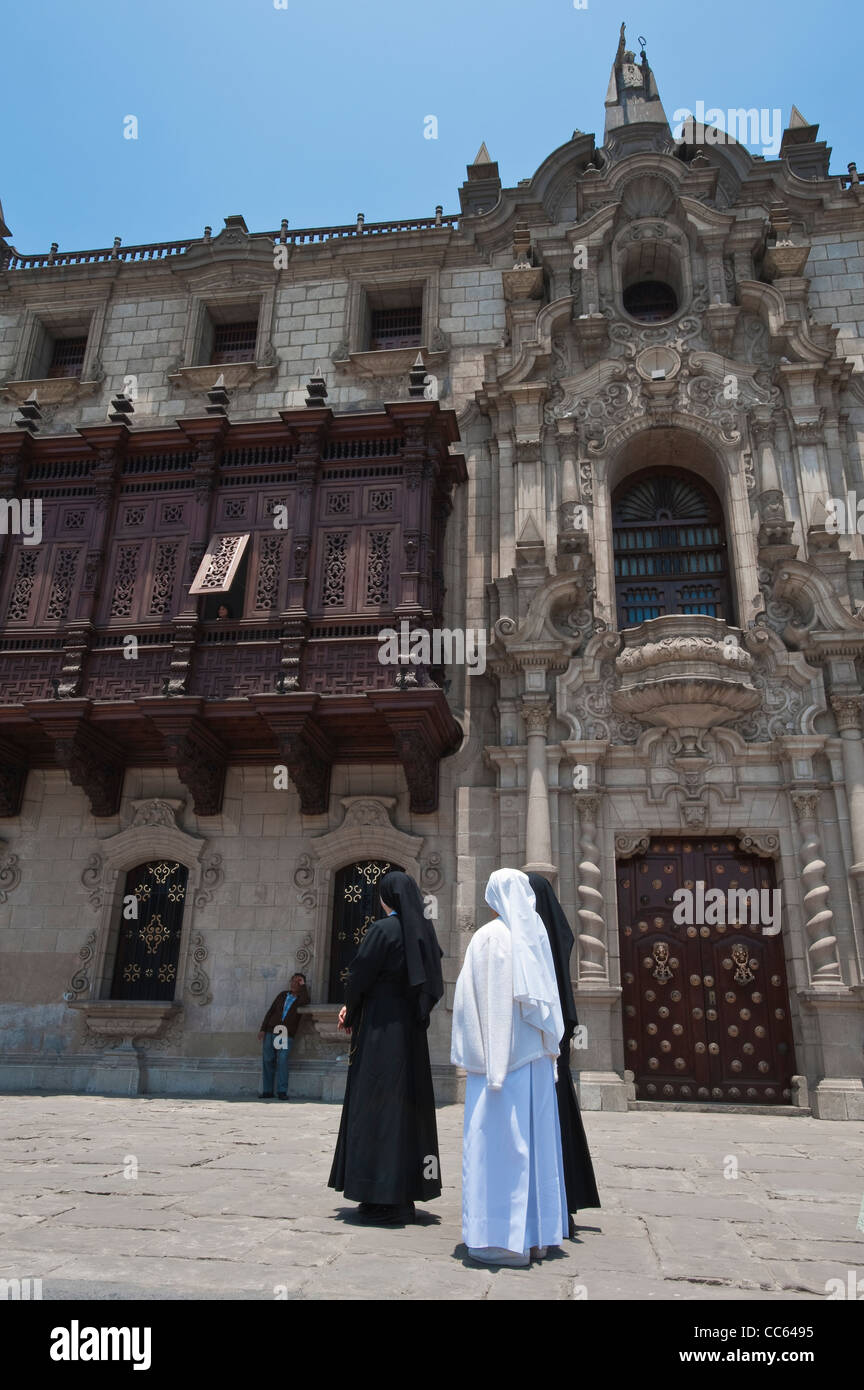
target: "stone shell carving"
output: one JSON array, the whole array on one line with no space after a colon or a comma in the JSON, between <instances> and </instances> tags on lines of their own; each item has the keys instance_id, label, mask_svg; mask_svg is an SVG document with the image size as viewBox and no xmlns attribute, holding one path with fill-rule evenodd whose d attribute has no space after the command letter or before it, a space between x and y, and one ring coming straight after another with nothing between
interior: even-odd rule
<instances>
[{"instance_id":1,"label":"stone shell carving","mask_svg":"<svg viewBox=\"0 0 864 1390\"><path fill-rule=\"evenodd\" d=\"M150 826L168 827L172 829L177 828L177 815L185 803L181 801L170 801L159 798L133 802L133 817L131 827Z\"/></svg>"}]
</instances>

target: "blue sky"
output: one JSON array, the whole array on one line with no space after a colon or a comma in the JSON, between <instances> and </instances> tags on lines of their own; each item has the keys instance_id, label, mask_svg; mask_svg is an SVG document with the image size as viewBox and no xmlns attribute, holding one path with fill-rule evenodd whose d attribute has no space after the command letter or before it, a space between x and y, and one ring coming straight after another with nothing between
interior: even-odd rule
<instances>
[{"instance_id":1,"label":"blue sky","mask_svg":"<svg viewBox=\"0 0 864 1390\"><path fill-rule=\"evenodd\" d=\"M126 244L200 235L207 222L218 232L227 214L243 213L251 230L274 230L285 216L293 228L352 222L360 211L368 221L458 211L457 187L484 139L507 185L526 177L577 128L602 136L605 92L622 19L632 48L644 34L668 118L681 106L781 108L784 125L794 102L833 148L832 173L864 157L859 101L864 12L859 0L694 3L648 0L630 6L592 0L581 10L570 0L275 0L183 0L42 0L4 8L0 76L0 118L3 135L0 193L13 244L22 252L107 246L117 234ZM123 139L124 116L138 117L138 140ZM437 117L438 139L424 139L424 117Z\"/></svg>"}]
</instances>

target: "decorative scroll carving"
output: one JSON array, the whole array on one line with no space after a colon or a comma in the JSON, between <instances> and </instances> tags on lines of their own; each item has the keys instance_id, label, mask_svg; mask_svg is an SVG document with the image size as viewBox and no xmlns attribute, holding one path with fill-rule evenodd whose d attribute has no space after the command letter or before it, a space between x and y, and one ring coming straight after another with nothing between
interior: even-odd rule
<instances>
[{"instance_id":1,"label":"decorative scroll carving","mask_svg":"<svg viewBox=\"0 0 864 1390\"><path fill-rule=\"evenodd\" d=\"M421 865L420 882L421 887L433 891L437 889L444 883L441 854L433 851Z\"/></svg>"},{"instance_id":2,"label":"decorative scroll carving","mask_svg":"<svg viewBox=\"0 0 864 1390\"><path fill-rule=\"evenodd\" d=\"M778 858L780 853L780 839L778 834L768 831L758 831L747 829L736 832L742 852L768 858Z\"/></svg>"},{"instance_id":3,"label":"decorative scroll carving","mask_svg":"<svg viewBox=\"0 0 864 1390\"><path fill-rule=\"evenodd\" d=\"M304 854L299 857L293 877L294 884L299 888L306 888L314 882L315 872L312 857L308 854Z\"/></svg>"},{"instance_id":4,"label":"decorative scroll carving","mask_svg":"<svg viewBox=\"0 0 864 1390\"><path fill-rule=\"evenodd\" d=\"M79 952L79 963L75 968L63 997L68 1002L87 994L90 988L90 979L89 974L94 956L97 937L97 932L95 928L89 933L85 944Z\"/></svg>"},{"instance_id":5,"label":"decorative scroll carving","mask_svg":"<svg viewBox=\"0 0 864 1390\"><path fill-rule=\"evenodd\" d=\"M82 884L88 891L88 900L94 911L98 911L102 905L102 878L104 862L101 855L94 853L88 858L86 866L82 872L80 880Z\"/></svg>"},{"instance_id":6,"label":"decorative scroll carving","mask_svg":"<svg viewBox=\"0 0 864 1390\"><path fill-rule=\"evenodd\" d=\"M222 856L217 853L210 853L202 862L199 887L195 895L195 906L199 908L203 907L210 902L216 889L221 885L225 878Z\"/></svg>"},{"instance_id":7,"label":"decorative scroll carving","mask_svg":"<svg viewBox=\"0 0 864 1390\"><path fill-rule=\"evenodd\" d=\"M608 980L606 925L603 914L602 877L596 824L599 804L596 796L576 795L573 800L580 826L580 860L576 868L579 905L577 909L579 954L579 980L584 983Z\"/></svg>"},{"instance_id":8,"label":"decorative scroll carving","mask_svg":"<svg viewBox=\"0 0 864 1390\"><path fill-rule=\"evenodd\" d=\"M202 967L208 956L208 952L202 935L199 931L193 936L190 946L189 956L190 964L193 968L191 976L187 975L186 991L198 1005L203 1006L212 1002L209 977Z\"/></svg>"},{"instance_id":9,"label":"decorative scroll carving","mask_svg":"<svg viewBox=\"0 0 864 1390\"><path fill-rule=\"evenodd\" d=\"M306 933L304 937L303 943L296 953L295 958L295 963L298 969L305 972L310 966L314 956L314 939L311 933Z\"/></svg>"},{"instance_id":10,"label":"decorative scroll carving","mask_svg":"<svg viewBox=\"0 0 864 1390\"><path fill-rule=\"evenodd\" d=\"M626 859L647 852L649 844L649 836L637 833L615 835L615 851L617 859Z\"/></svg>"},{"instance_id":11,"label":"decorative scroll carving","mask_svg":"<svg viewBox=\"0 0 864 1390\"><path fill-rule=\"evenodd\" d=\"M9 895L20 884L21 876L18 856L12 853L4 854L5 843L0 840L0 882L0 904L5 903Z\"/></svg>"},{"instance_id":12,"label":"decorative scroll carving","mask_svg":"<svg viewBox=\"0 0 864 1390\"><path fill-rule=\"evenodd\" d=\"M823 858L817 823L819 804L819 792L812 791L791 791L790 797L800 828L801 837L800 854L804 887L803 903L806 933L808 940L807 953L811 982L816 983L843 983L837 948L837 939L833 932L833 913L828 904L830 889L826 881L826 865Z\"/></svg>"}]
</instances>

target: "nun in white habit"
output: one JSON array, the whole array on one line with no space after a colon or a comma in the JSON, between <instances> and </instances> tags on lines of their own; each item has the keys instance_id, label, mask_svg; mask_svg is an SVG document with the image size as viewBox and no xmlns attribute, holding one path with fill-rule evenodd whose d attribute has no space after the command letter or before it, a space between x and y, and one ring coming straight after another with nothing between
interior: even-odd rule
<instances>
[{"instance_id":1,"label":"nun in white habit","mask_svg":"<svg viewBox=\"0 0 864 1390\"><path fill-rule=\"evenodd\" d=\"M492 873L484 897L497 916L474 933L455 990L451 1061L467 1071L463 1147L463 1238L471 1258L487 1263L528 1266L531 1256L542 1258L549 1246L559 1246L568 1234L568 1218L558 1111L555 1091L556 1063L563 1026L559 994L548 934L535 908L535 897L525 873L505 868Z\"/></svg>"}]
</instances>

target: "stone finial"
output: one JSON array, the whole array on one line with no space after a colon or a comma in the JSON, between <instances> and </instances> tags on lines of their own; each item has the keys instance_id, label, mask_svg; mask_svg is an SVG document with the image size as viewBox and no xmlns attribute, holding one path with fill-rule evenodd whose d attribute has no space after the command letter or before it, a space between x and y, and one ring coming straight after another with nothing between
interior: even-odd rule
<instances>
[{"instance_id":1,"label":"stone finial","mask_svg":"<svg viewBox=\"0 0 864 1390\"><path fill-rule=\"evenodd\" d=\"M409 397L413 399L424 399L427 374L426 368L423 362L422 351L419 351L409 374Z\"/></svg>"},{"instance_id":2,"label":"stone finial","mask_svg":"<svg viewBox=\"0 0 864 1390\"><path fill-rule=\"evenodd\" d=\"M118 236L114 236L111 257L112 260L119 260L119 249L122 243L122 239Z\"/></svg>"},{"instance_id":3,"label":"stone finial","mask_svg":"<svg viewBox=\"0 0 864 1390\"><path fill-rule=\"evenodd\" d=\"M328 393L325 379L319 375L309 378L305 402L306 408L319 408L325 406Z\"/></svg>"},{"instance_id":4,"label":"stone finial","mask_svg":"<svg viewBox=\"0 0 864 1390\"><path fill-rule=\"evenodd\" d=\"M281 244L285 244L287 241L288 228L289 224L288 220L283 218L281 221L280 234L279 240Z\"/></svg>"},{"instance_id":5,"label":"stone finial","mask_svg":"<svg viewBox=\"0 0 864 1390\"><path fill-rule=\"evenodd\" d=\"M37 392L34 390L24 403L20 406L16 415L13 420L14 425L21 430L26 430L32 433L36 433L42 420L42 412L38 402Z\"/></svg>"},{"instance_id":6,"label":"stone finial","mask_svg":"<svg viewBox=\"0 0 864 1390\"><path fill-rule=\"evenodd\" d=\"M230 396L224 384L224 375L220 373L213 386L207 391L208 403L206 413L210 415L216 415L227 416L227 410L230 400Z\"/></svg>"},{"instance_id":7,"label":"stone finial","mask_svg":"<svg viewBox=\"0 0 864 1390\"><path fill-rule=\"evenodd\" d=\"M134 412L134 401L121 391L111 399L107 419L114 424L129 423L128 419Z\"/></svg>"}]
</instances>

